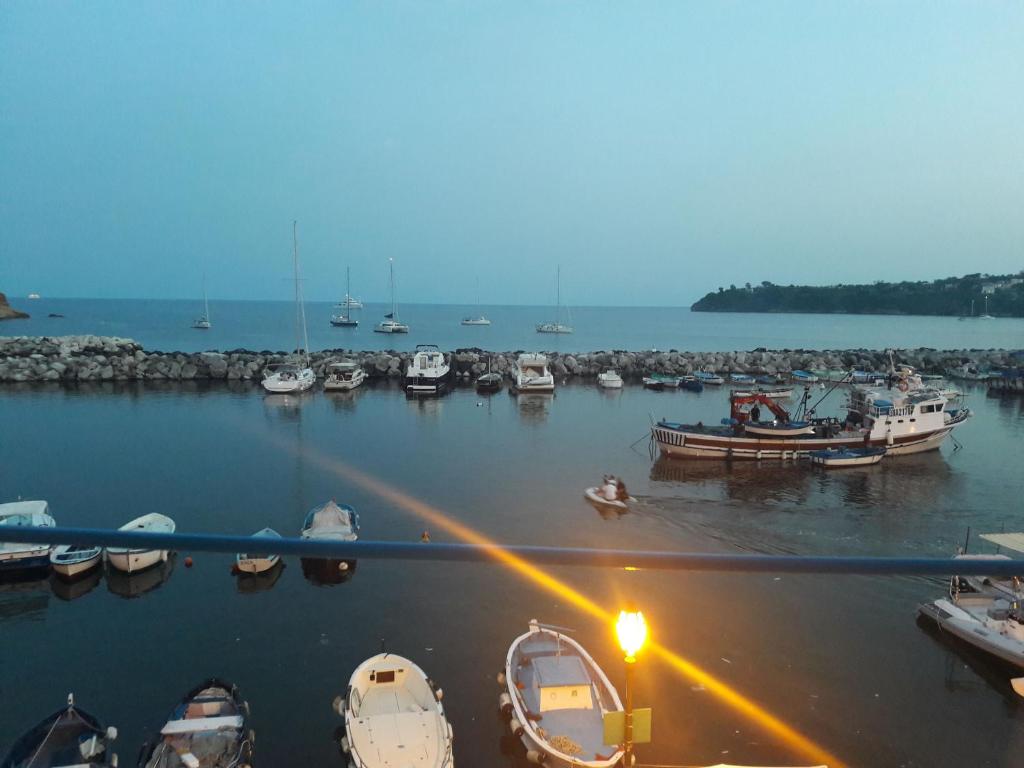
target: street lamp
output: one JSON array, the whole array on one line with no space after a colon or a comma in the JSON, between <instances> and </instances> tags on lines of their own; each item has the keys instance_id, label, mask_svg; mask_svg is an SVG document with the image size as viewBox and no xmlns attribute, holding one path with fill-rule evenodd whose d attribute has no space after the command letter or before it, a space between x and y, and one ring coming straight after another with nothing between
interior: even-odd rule
<instances>
[{"instance_id":1,"label":"street lamp","mask_svg":"<svg viewBox=\"0 0 1024 768\"><path fill-rule=\"evenodd\" d=\"M632 695L633 673L636 657L645 644L647 637L647 627L642 613L638 611L621 611L616 624L616 630L620 646L625 655L626 671L626 691L624 737L624 762L625 768L633 768L633 706Z\"/></svg>"}]
</instances>

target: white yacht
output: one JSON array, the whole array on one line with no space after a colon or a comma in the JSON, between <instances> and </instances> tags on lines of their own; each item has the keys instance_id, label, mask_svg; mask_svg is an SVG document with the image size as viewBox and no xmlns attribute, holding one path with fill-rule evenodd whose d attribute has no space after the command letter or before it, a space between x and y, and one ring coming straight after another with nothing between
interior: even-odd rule
<instances>
[{"instance_id":1,"label":"white yacht","mask_svg":"<svg viewBox=\"0 0 1024 768\"><path fill-rule=\"evenodd\" d=\"M460 325L467 326L487 326L491 325L491 321L480 312L479 289L479 279L477 279L477 294L476 298L477 314L474 316L468 316L463 318Z\"/></svg>"},{"instance_id":2,"label":"white yacht","mask_svg":"<svg viewBox=\"0 0 1024 768\"><path fill-rule=\"evenodd\" d=\"M393 259L389 258L389 266L391 301L391 312L385 315L383 321L374 328L374 332L391 334L398 333L409 333L409 326L398 321L397 304L395 298L395 287L394 278Z\"/></svg>"},{"instance_id":3,"label":"white yacht","mask_svg":"<svg viewBox=\"0 0 1024 768\"><path fill-rule=\"evenodd\" d=\"M203 283L204 313L194 321L192 327L196 329L206 330L212 328L212 323L210 319L210 314L206 286L206 279L204 274Z\"/></svg>"},{"instance_id":4,"label":"white yacht","mask_svg":"<svg viewBox=\"0 0 1024 768\"><path fill-rule=\"evenodd\" d=\"M324 391L346 391L354 389L360 386L366 378L366 373L358 363L348 360L330 363L327 369L327 375L324 382Z\"/></svg>"},{"instance_id":5,"label":"white yacht","mask_svg":"<svg viewBox=\"0 0 1024 768\"><path fill-rule=\"evenodd\" d=\"M160 549L120 547L108 547L105 555L110 566L120 571L132 573L144 570L167 560L169 556L169 551ZM174 533L176 529L175 523L170 517L157 513L149 513L135 519L120 527L119 531L154 533Z\"/></svg>"},{"instance_id":6,"label":"white yacht","mask_svg":"<svg viewBox=\"0 0 1024 768\"><path fill-rule=\"evenodd\" d=\"M358 302L354 302L356 306L352 306L353 301L350 297L350 269L346 268L347 290L345 299L337 305L344 310L341 314L331 315L330 322L332 326L341 327L358 327L358 320L351 316L351 308L361 308L362 304Z\"/></svg>"},{"instance_id":7,"label":"white yacht","mask_svg":"<svg viewBox=\"0 0 1024 768\"><path fill-rule=\"evenodd\" d=\"M49 513L48 502L41 500L30 500L0 504L0 573L48 567L51 548L49 544L20 543L14 542L6 543L2 542L3 528L26 527L51 528L56 527L56 522Z\"/></svg>"},{"instance_id":8,"label":"white yacht","mask_svg":"<svg viewBox=\"0 0 1024 768\"><path fill-rule=\"evenodd\" d=\"M446 389L451 370L449 361L436 345L426 344L416 345L416 351L406 373L406 393L412 395L423 395L439 394Z\"/></svg>"},{"instance_id":9,"label":"white yacht","mask_svg":"<svg viewBox=\"0 0 1024 768\"><path fill-rule=\"evenodd\" d=\"M548 361L545 355L537 353L522 353L517 359L515 369L515 389L520 392L554 392L555 386L554 377L548 366Z\"/></svg>"},{"instance_id":10,"label":"white yacht","mask_svg":"<svg viewBox=\"0 0 1024 768\"><path fill-rule=\"evenodd\" d=\"M296 339L296 353L299 357L296 361L270 365L265 369L262 385L267 392L278 394L302 392L312 388L316 379L315 374L310 365L308 350L309 344L299 270L299 261L297 245L297 222L293 222L293 262L295 289L296 319L295 329Z\"/></svg>"},{"instance_id":11,"label":"white yacht","mask_svg":"<svg viewBox=\"0 0 1024 768\"><path fill-rule=\"evenodd\" d=\"M352 768L453 768L452 748L453 730L445 715L441 700L443 693L417 665L407 658L392 653L381 653L368 659L358 666L350 678L345 697L338 696L334 702L334 710L345 719L345 735L341 745Z\"/></svg>"},{"instance_id":12,"label":"white yacht","mask_svg":"<svg viewBox=\"0 0 1024 768\"><path fill-rule=\"evenodd\" d=\"M537 333L565 334L570 334L574 332L574 328L571 325L562 323L561 318L560 285L560 267L558 267L556 274L556 311L554 321L541 323L536 326Z\"/></svg>"},{"instance_id":13,"label":"white yacht","mask_svg":"<svg viewBox=\"0 0 1024 768\"><path fill-rule=\"evenodd\" d=\"M623 378L614 370L608 370L597 375L598 383L602 388L622 388L623 384Z\"/></svg>"}]
</instances>

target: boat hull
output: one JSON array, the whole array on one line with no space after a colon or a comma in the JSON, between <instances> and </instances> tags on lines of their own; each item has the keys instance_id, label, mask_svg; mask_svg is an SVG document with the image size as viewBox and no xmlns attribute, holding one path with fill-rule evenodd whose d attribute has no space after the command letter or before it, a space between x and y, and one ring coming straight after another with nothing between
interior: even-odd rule
<instances>
[{"instance_id":1,"label":"boat hull","mask_svg":"<svg viewBox=\"0 0 1024 768\"><path fill-rule=\"evenodd\" d=\"M66 578L73 578L91 571L102 563L102 549L97 548L92 554L70 559L63 555L64 547L60 547L52 552L50 558L50 563L54 572Z\"/></svg>"},{"instance_id":2,"label":"boat hull","mask_svg":"<svg viewBox=\"0 0 1024 768\"><path fill-rule=\"evenodd\" d=\"M236 561L238 570L243 573L256 574L266 573L274 568L280 561L280 556L273 556L260 558L239 556Z\"/></svg>"},{"instance_id":3,"label":"boat hull","mask_svg":"<svg viewBox=\"0 0 1024 768\"><path fill-rule=\"evenodd\" d=\"M846 456L842 455L828 456L811 455L811 460L812 464L829 469L846 468L864 466L869 466L877 464L883 459L886 453L880 452L879 453L865 456Z\"/></svg>"},{"instance_id":4,"label":"boat hull","mask_svg":"<svg viewBox=\"0 0 1024 768\"><path fill-rule=\"evenodd\" d=\"M1009 638L971 618L960 615L964 613L948 600L941 599L936 601L919 606L918 612L923 617L932 621L944 632L951 634L973 647L1019 669L1024 669L1024 643Z\"/></svg>"},{"instance_id":5,"label":"boat hull","mask_svg":"<svg viewBox=\"0 0 1024 768\"><path fill-rule=\"evenodd\" d=\"M13 573L23 571L29 571L45 569L49 567L50 546L34 546L30 549L15 551L8 551L0 555L0 573Z\"/></svg>"},{"instance_id":6,"label":"boat hull","mask_svg":"<svg viewBox=\"0 0 1024 768\"><path fill-rule=\"evenodd\" d=\"M291 379L283 379L273 376L263 379L262 384L263 388L268 392L274 394L286 394L306 391L312 388L315 383L315 376L301 376Z\"/></svg>"},{"instance_id":7,"label":"boat hull","mask_svg":"<svg viewBox=\"0 0 1024 768\"><path fill-rule=\"evenodd\" d=\"M107 561L114 569L127 573L134 573L148 569L166 561L168 557L168 550L119 550L113 551L107 549Z\"/></svg>"},{"instance_id":8,"label":"boat hull","mask_svg":"<svg viewBox=\"0 0 1024 768\"><path fill-rule=\"evenodd\" d=\"M363 383L364 379L357 379L359 380L345 381L326 381L324 384L324 391L350 391L358 387Z\"/></svg>"}]
</instances>

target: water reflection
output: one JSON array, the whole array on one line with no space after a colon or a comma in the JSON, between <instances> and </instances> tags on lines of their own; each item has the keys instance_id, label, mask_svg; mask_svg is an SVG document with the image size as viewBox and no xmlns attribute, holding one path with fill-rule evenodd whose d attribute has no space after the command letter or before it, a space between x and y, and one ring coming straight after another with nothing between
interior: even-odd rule
<instances>
[{"instance_id":1,"label":"water reflection","mask_svg":"<svg viewBox=\"0 0 1024 768\"><path fill-rule=\"evenodd\" d=\"M264 409L268 419L275 418L284 422L299 422L301 418L301 410L304 403L304 395L280 394L268 394L263 397Z\"/></svg>"},{"instance_id":2,"label":"water reflection","mask_svg":"<svg viewBox=\"0 0 1024 768\"><path fill-rule=\"evenodd\" d=\"M353 412L359 398L362 394L363 390L361 387L354 390L342 391L324 391L322 395L331 403L335 410L342 412Z\"/></svg>"},{"instance_id":3,"label":"water reflection","mask_svg":"<svg viewBox=\"0 0 1024 768\"><path fill-rule=\"evenodd\" d=\"M51 591L46 576L32 575L23 578L12 579L8 577L0 585L0 624L9 622L16 623L20 621L44 621Z\"/></svg>"},{"instance_id":4,"label":"water reflection","mask_svg":"<svg viewBox=\"0 0 1024 768\"><path fill-rule=\"evenodd\" d=\"M238 573L236 577L236 591L240 594L252 594L269 591L275 586L283 573L286 566L282 559L270 570L259 574L243 573Z\"/></svg>"},{"instance_id":5,"label":"water reflection","mask_svg":"<svg viewBox=\"0 0 1024 768\"><path fill-rule=\"evenodd\" d=\"M64 578L55 573L50 575L49 582L53 594L63 601L69 602L79 598L92 591L97 587L102 579L103 568L95 567L86 573L71 579Z\"/></svg>"},{"instance_id":6,"label":"water reflection","mask_svg":"<svg viewBox=\"0 0 1024 768\"><path fill-rule=\"evenodd\" d=\"M651 468L650 479L655 482L679 484L711 486L720 498L759 504L778 502L806 502L810 480L813 476L810 467L803 463L789 462L725 462L706 460L685 461L659 456Z\"/></svg>"},{"instance_id":7,"label":"water reflection","mask_svg":"<svg viewBox=\"0 0 1024 768\"><path fill-rule=\"evenodd\" d=\"M176 560L176 553L171 552L166 561L139 573L128 574L109 567L105 569L108 591L120 597L127 599L137 598L162 586L170 577L173 571Z\"/></svg>"},{"instance_id":8,"label":"water reflection","mask_svg":"<svg viewBox=\"0 0 1024 768\"><path fill-rule=\"evenodd\" d=\"M522 422L529 425L537 425L545 422L555 394L532 393L520 394L516 395L519 415Z\"/></svg>"},{"instance_id":9,"label":"water reflection","mask_svg":"<svg viewBox=\"0 0 1024 768\"><path fill-rule=\"evenodd\" d=\"M935 622L918 615L917 624L922 631L948 650L948 656L944 680L945 689L951 693L972 692L980 686L977 677L984 681L983 685L992 688L1000 694L1008 704L1015 708L1020 706L1020 699L1009 681L1020 674L1015 666L1003 663L950 633L941 631ZM961 673L965 666L978 676Z\"/></svg>"},{"instance_id":10,"label":"water reflection","mask_svg":"<svg viewBox=\"0 0 1024 768\"><path fill-rule=\"evenodd\" d=\"M357 561L319 558L301 558L303 575L308 581L316 586L335 586L349 581L355 575Z\"/></svg>"}]
</instances>

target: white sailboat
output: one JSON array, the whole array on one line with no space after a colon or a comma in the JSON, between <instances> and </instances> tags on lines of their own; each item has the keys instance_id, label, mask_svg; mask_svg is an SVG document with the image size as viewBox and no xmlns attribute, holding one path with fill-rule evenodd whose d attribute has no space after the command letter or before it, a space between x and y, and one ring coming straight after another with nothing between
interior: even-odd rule
<instances>
[{"instance_id":1,"label":"white sailboat","mask_svg":"<svg viewBox=\"0 0 1024 768\"><path fill-rule=\"evenodd\" d=\"M556 309L555 320L552 322L539 323L536 327L536 331L540 333L565 334L573 333L574 329L571 325L563 324L561 320L560 285L560 265L556 273Z\"/></svg>"},{"instance_id":2,"label":"white sailboat","mask_svg":"<svg viewBox=\"0 0 1024 768\"><path fill-rule=\"evenodd\" d=\"M271 393L292 393L306 391L314 385L316 377L310 365L308 350L308 338L299 271L297 243L297 222L293 222L293 263L295 286L296 320L295 328L296 334L296 348L298 359L294 362L270 365L265 369L262 384L265 390Z\"/></svg>"},{"instance_id":3,"label":"white sailboat","mask_svg":"<svg viewBox=\"0 0 1024 768\"><path fill-rule=\"evenodd\" d=\"M374 328L374 331L380 333L409 333L409 326L400 322L397 317L397 308L395 297L393 259L389 258L390 276L391 306L391 312L385 315L385 319Z\"/></svg>"},{"instance_id":4,"label":"white sailboat","mask_svg":"<svg viewBox=\"0 0 1024 768\"><path fill-rule=\"evenodd\" d=\"M206 277L204 273L203 283L204 313L194 321L192 327L195 329L200 329L204 330L209 329L213 326L211 324L206 285Z\"/></svg>"},{"instance_id":5,"label":"white sailboat","mask_svg":"<svg viewBox=\"0 0 1024 768\"><path fill-rule=\"evenodd\" d=\"M460 323L464 326L489 326L492 322L480 312L479 287L479 279L477 279L476 301L477 309L477 315L464 317Z\"/></svg>"},{"instance_id":6,"label":"white sailboat","mask_svg":"<svg viewBox=\"0 0 1024 768\"><path fill-rule=\"evenodd\" d=\"M353 303L351 299L350 288L350 269L346 268L346 299L338 305L344 307L344 312L338 315L332 315L330 322L332 326L343 327L354 327L358 326L358 320L351 317L351 308L361 308L361 303L357 302Z\"/></svg>"},{"instance_id":7,"label":"white sailboat","mask_svg":"<svg viewBox=\"0 0 1024 768\"><path fill-rule=\"evenodd\" d=\"M979 319L994 319L994 317L989 314L988 307L988 294L984 298L985 304L985 308L983 314L979 316Z\"/></svg>"}]
</instances>

